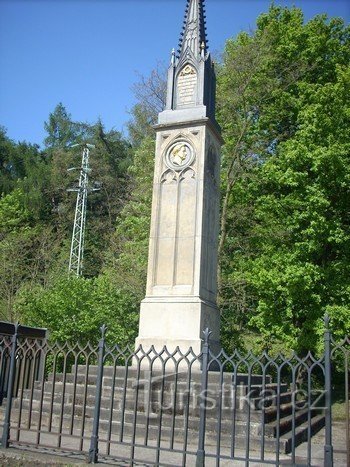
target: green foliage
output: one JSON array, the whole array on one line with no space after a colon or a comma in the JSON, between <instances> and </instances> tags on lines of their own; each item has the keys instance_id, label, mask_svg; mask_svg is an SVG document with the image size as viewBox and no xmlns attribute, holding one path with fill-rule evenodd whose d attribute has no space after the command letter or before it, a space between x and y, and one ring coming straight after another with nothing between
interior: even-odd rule
<instances>
[{"instance_id":1,"label":"green foliage","mask_svg":"<svg viewBox=\"0 0 350 467\"><path fill-rule=\"evenodd\" d=\"M21 188L16 189L0 198L0 318L12 321L17 317L13 310L15 297L23 282L29 281L35 277L39 279L38 265L41 261L43 251L41 247L42 235L40 226L33 227L31 213L27 207L25 196Z\"/></svg>"},{"instance_id":2,"label":"green foliage","mask_svg":"<svg viewBox=\"0 0 350 467\"><path fill-rule=\"evenodd\" d=\"M1 261L0 288L0 317L8 320L21 319L21 312L16 303L22 289L41 288L46 289L67 273L76 197L67 192L67 188L75 185L80 171L66 172L69 167L79 167L81 159L81 148L73 149L65 148L68 144L87 138L96 145L91 154L91 182L98 181L101 189L98 193L89 195L85 252L84 275L90 277L96 277L100 274L108 246L115 228L115 220L122 207L127 194L127 185L129 178L127 173L130 157L130 146L120 133L113 130L106 132L101 121L91 125L71 121L67 110L60 104L51 115L52 128L47 126L49 132L50 147L41 153L36 146L23 143L15 143L7 138L5 130L0 129L0 151L2 163L0 176L3 192L0 202L0 257ZM57 129L53 129L56 119Z\"/></svg>"},{"instance_id":3,"label":"green foliage","mask_svg":"<svg viewBox=\"0 0 350 467\"><path fill-rule=\"evenodd\" d=\"M18 187L21 182L25 186L24 195L34 195L35 189L43 184L45 181L44 173L45 163L44 159L37 146L21 142L17 144L8 138L4 128L0 126L0 194L7 194ZM26 180L30 180L30 184L26 184ZM28 199L25 203L29 204ZM33 201L32 196L30 196L32 202Z\"/></svg>"},{"instance_id":4,"label":"green foliage","mask_svg":"<svg viewBox=\"0 0 350 467\"><path fill-rule=\"evenodd\" d=\"M77 139L79 131L78 129L78 125L71 121L71 116L61 102L55 107L54 112L50 113L48 122L45 122L44 126L46 131L48 135L45 139L45 143L46 147L51 148L63 148L73 144L77 143Z\"/></svg>"},{"instance_id":5,"label":"green foliage","mask_svg":"<svg viewBox=\"0 0 350 467\"><path fill-rule=\"evenodd\" d=\"M117 343L123 347L133 341L137 324L138 316L134 298L130 295L117 289L107 276L101 276L95 279L72 278L63 277L58 280L50 287L44 289L40 287L23 290L16 305L21 315L23 324L42 327L49 329L51 341L65 341L96 344L100 337L99 328L103 323L108 327L107 337L109 342L113 344Z\"/></svg>"},{"instance_id":6,"label":"green foliage","mask_svg":"<svg viewBox=\"0 0 350 467\"><path fill-rule=\"evenodd\" d=\"M132 143L135 148L139 147L142 143L145 137L153 136L154 131L152 127L156 122L156 114L140 103L138 103L133 107L132 112L133 118L128 123L128 130Z\"/></svg>"},{"instance_id":7,"label":"green foliage","mask_svg":"<svg viewBox=\"0 0 350 467\"><path fill-rule=\"evenodd\" d=\"M98 275L105 261L105 255L115 228L115 220L123 205L126 196L128 180L127 171L130 161L130 146L120 133L114 130L106 132L100 120L96 124L92 125L70 122L72 128L80 127L80 132L75 133L76 142L86 138L96 146L90 153L91 172L90 177L91 186L100 186L100 191L89 194L88 198L84 258L84 275L88 277L94 277ZM58 145L50 148L48 152L50 160L50 180L48 190L52 205L52 219L64 245L65 256L61 260L68 265L69 245L73 226L76 197L73 193L68 193L67 188L76 186L81 162L81 146L68 150L62 146ZM67 169L73 167L78 168L67 173ZM64 111L68 118L68 113Z\"/></svg>"},{"instance_id":8,"label":"green foliage","mask_svg":"<svg viewBox=\"0 0 350 467\"><path fill-rule=\"evenodd\" d=\"M349 218L348 209L350 189L349 180L349 31L339 19L328 20L320 15L304 25L301 10L272 7L259 18L257 31L251 36L244 34L227 44L224 63L219 78L220 116L226 141L223 160L223 210L220 251L221 297L225 338L227 328L249 328L259 333L258 348L270 349L282 342L285 348L301 351L318 348L324 314L342 310L343 316L350 307L348 290L349 278ZM334 333L339 336L349 332L348 320L334 319Z\"/></svg>"},{"instance_id":9,"label":"green foliage","mask_svg":"<svg viewBox=\"0 0 350 467\"><path fill-rule=\"evenodd\" d=\"M29 212L24 205L24 195L21 189L17 188L8 194L0 198L0 238L4 236L7 233L18 230L19 228L24 226L28 223L30 216Z\"/></svg>"},{"instance_id":10,"label":"green foliage","mask_svg":"<svg viewBox=\"0 0 350 467\"><path fill-rule=\"evenodd\" d=\"M143 140L141 145L135 152L133 160L128 172L132 182L130 197L120 214L117 220L117 226L113 239L113 243L109 253L109 265L108 269L114 277L118 286L134 292L138 300L142 299L145 291L150 223L152 196L152 185L154 166L154 159L155 145L153 137L148 137Z\"/></svg>"}]
</instances>

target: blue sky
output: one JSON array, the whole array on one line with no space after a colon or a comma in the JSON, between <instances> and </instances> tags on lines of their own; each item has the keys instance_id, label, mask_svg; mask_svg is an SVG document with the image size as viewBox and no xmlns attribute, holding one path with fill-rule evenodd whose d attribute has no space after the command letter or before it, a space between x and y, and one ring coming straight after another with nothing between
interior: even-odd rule
<instances>
[{"instance_id":1,"label":"blue sky","mask_svg":"<svg viewBox=\"0 0 350 467\"><path fill-rule=\"evenodd\" d=\"M112 128L125 132L125 123L130 117L128 112L134 101L131 87L137 80L137 73L146 75L161 61L168 61L172 47L176 47L184 14L185 0L0 0L0 125L6 126L9 138L41 144L45 136L44 123L50 113L60 101L64 104L74 120L93 122L100 117L108 130ZM215 53L220 52L226 39L236 35L239 31L253 29L258 15L268 9L270 0L206 0L209 47ZM319 13L326 13L330 16L341 16L348 22L350 18L350 3L346 0L300 0L288 1L276 0L275 4L294 5L303 8L306 20Z\"/></svg>"}]
</instances>

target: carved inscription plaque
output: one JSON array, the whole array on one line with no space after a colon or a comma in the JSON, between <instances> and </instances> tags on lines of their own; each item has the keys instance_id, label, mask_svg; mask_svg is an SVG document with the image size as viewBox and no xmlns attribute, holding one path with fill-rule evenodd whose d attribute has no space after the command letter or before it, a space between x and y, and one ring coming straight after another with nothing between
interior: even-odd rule
<instances>
[{"instance_id":1,"label":"carved inscription plaque","mask_svg":"<svg viewBox=\"0 0 350 467\"><path fill-rule=\"evenodd\" d=\"M190 65L186 65L179 75L178 80L177 97L177 101L178 105L183 106L188 105L195 104L196 89L197 81L197 74L195 69Z\"/></svg>"}]
</instances>

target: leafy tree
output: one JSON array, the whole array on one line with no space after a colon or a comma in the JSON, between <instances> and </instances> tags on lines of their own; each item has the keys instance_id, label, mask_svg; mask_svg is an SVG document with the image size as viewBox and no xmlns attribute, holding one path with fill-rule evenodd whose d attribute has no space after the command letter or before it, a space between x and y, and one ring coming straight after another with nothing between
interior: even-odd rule
<instances>
[{"instance_id":1,"label":"leafy tree","mask_svg":"<svg viewBox=\"0 0 350 467\"><path fill-rule=\"evenodd\" d=\"M228 41L219 80L219 115L226 143L223 156L223 195L220 248L220 295L223 319L223 334L226 345L232 345L231 330L250 328L258 332L261 347L268 348L276 342L297 350L316 347L317 327L324 312L340 300L338 286L348 282L346 269L338 269L336 265L347 263L346 238L341 232L348 222L346 212L340 208L347 198L347 173L335 169L330 161L337 157L340 166L346 165L348 104L346 95L349 58L349 31L339 19L327 20L325 16L319 16L305 24L301 10L273 7L258 19L256 31L252 35L242 34L235 40ZM343 247L329 255L329 237L326 232L333 229L337 231L336 237ZM342 295L342 306L349 307L345 291ZM324 231L315 240L310 233ZM326 190L330 179L332 188ZM342 97L334 100L337 93Z\"/></svg>"},{"instance_id":2,"label":"leafy tree","mask_svg":"<svg viewBox=\"0 0 350 467\"><path fill-rule=\"evenodd\" d=\"M25 205L25 197L22 191L18 188L0 199L0 318L12 321L19 317L14 311L14 305L17 294L23 285L23 283L37 281L43 281L46 274L50 261L50 257L47 246L51 244L52 237L49 231L41 226L33 226L31 222L31 216L30 212Z\"/></svg>"},{"instance_id":3,"label":"leafy tree","mask_svg":"<svg viewBox=\"0 0 350 467\"><path fill-rule=\"evenodd\" d=\"M40 152L38 146L24 142L15 143L7 137L5 129L0 126L0 193L7 194L18 186L18 180L29 178L32 182L37 184L40 183L40 176L36 180L34 174L40 168L45 167L45 161Z\"/></svg>"},{"instance_id":4,"label":"leafy tree","mask_svg":"<svg viewBox=\"0 0 350 467\"><path fill-rule=\"evenodd\" d=\"M104 323L108 329L107 337L110 343L119 345L122 347L130 343L135 338L138 316L135 306L135 301L132 296L118 290L106 275L95 279L61 277L50 287L44 289L40 287L24 289L16 305L22 317L23 324L44 327L49 329L51 341L65 341L97 344L99 337L98 328Z\"/></svg>"},{"instance_id":5,"label":"leafy tree","mask_svg":"<svg viewBox=\"0 0 350 467\"><path fill-rule=\"evenodd\" d=\"M65 131L71 129L69 138L63 140L70 143L91 142L95 147L90 153L90 163L92 171L90 175L91 187L99 187L100 191L89 194L88 203L84 256L84 275L91 277L97 276L105 260L105 252L108 247L115 225L115 219L123 205L128 181L126 172L130 159L130 145L119 132L112 130L107 132L100 120L95 124L90 125L79 122L72 122L70 116L60 103L56 108L54 115L58 113ZM48 150L48 156L50 160L50 179L48 191L51 200L52 220L56 230L60 235L60 240L64 251L58 264L58 275L60 267L66 269L70 249L69 245L72 233L76 200L76 196L67 192L68 187L77 186L81 159L81 146L68 149L67 144L59 141L54 142L54 137L53 142ZM76 167L76 170L68 173L66 169Z\"/></svg>"},{"instance_id":6,"label":"leafy tree","mask_svg":"<svg viewBox=\"0 0 350 467\"><path fill-rule=\"evenodd\" d=\"M105 132L102 122L98 122L94 129L95 133L94 140L95 148L91 153L92 183L96 182L101 190L89 196L88 209L88 217L85 254L85 272L90 275L97 275L103 266L110 243L114 233L116 220L128 197L128 191L129 177L127 173L131 158L131 151L129 143L116 131Z\"/></svg>"},{"instance_id":7,"label":"leafy tree","mask_svg":"<svg viewBox=\"0 0 350 467\"><path fill-rule=\"evenodd\" d=\"M49 116L49 120L44 123L44 127L48 135L47 136L44 141L46 147L51 148L64 148L73 144L77 143L77 125L71 120L71 116L61 102L55 108L53 112Z\"/></svg>"},{"instance_id":8,"label":"leafy tree","mask_svg":"<svg viewBox=\"0 0 350 467\"><path fill-rule=\"evenodd\" d=\"M0 193L7 193L13 189L14 181L14 176L12 168L12 161L15 156L16 148L15 143L8 138L4 127L0 127Z\"/></svg>"},{"instance_id":9,"label":"leafy tree","mask_svg":"<svg viewBox=\"0 0 350 467\"><path fill-rule=\"evenodd\" d=\"M152 196L152 185L154 166L154 162L155 142L153 137L148 137L143 140L141 145L136 151L131 165L128 172L132 180L132 185L130 191L130 197L117 219L117 225L109 254L108 269L114 278L119 287L123 287L127 290L133 291L138 300L142 299L145 291L148 251Z\"/></svg>"},{"instance_id":10,"label":"leafy tree","mask_svg":"<svg viewBox=\"0 0 350 467\"><path fill-rule=\"evenodd\" d=\"M22 227L25 227L28 223L30 218L30 214L28 210L24 205L24 195L22 191L18 188L4 196L0 198L0 239L10 232L15 231Z\"/></svg>"},{"instance_id":11,"label":"leafy tree","mask_svg":"<svg viewBox=\"0 0 350 467\"><path fill-rule=\"evenodd\" d=\"M343 335L350 332L350 274L349 235L350 221L348 206L350 201L349 140L350 101L348 96L350 85L350 67L338 67L334 81L322 85L315 83L302 85L304 91L297 120L298 129L293 137L279 146L276 157L269 159L259 172L259 178L254 189L258 191L255 203L255 216L258 222L253 232L257 255L251 262L250 282L253 286L258 299L256 310L249 323L256 325L264 341L272 337L280 339L297 350L315 348L317 335L315 331L322 322L326 311L336 318L334 324ZM342 322L335 317L339 313L343 316Z\"/></svg>"}]
</instances>

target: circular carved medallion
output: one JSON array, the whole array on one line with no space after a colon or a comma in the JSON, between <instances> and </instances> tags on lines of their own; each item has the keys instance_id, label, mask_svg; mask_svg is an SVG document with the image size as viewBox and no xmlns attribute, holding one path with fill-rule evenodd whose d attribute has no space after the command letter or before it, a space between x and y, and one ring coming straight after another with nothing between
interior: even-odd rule
<instances>
[{"instance_id":1,"label":"circular carved medallion","mask_svg":"<svg viewBox=\"0 0 350 467\"><path fill-rule=\"evenodd\" d=\"M174 170L181 170L185 167L191 164L193 160L193 150L189 143L183 141L179 141L171 145L166 154L165 161L168 167Z\"/></svg>"}]
</instances>

